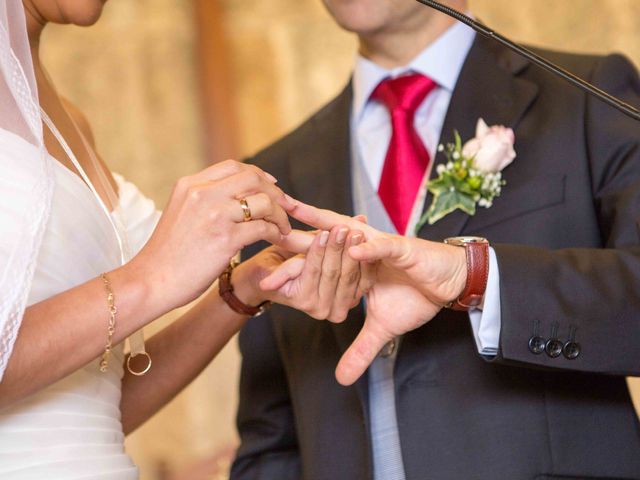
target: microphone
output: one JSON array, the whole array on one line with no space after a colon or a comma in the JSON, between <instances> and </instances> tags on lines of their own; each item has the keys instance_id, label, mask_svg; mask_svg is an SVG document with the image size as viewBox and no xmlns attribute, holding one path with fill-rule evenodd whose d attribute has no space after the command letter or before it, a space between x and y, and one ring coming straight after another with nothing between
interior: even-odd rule
<instances>
[{"instance_id":1,"label":"microphone","mask_svg":"<svg viewBox=\"0 0 640 480\"><path fill-rule=\"evenodd\" d=\"M456 10L446 6L434 0L415 0L420 3L443 13L467 25L480 34L496 41L542 68L546 70L613 107L633 119L640 121L640 110L630 105L602 90L570 72L556 65L540 56L528 49L519 45L468 16Z\"/></svg>"}]
</instances>

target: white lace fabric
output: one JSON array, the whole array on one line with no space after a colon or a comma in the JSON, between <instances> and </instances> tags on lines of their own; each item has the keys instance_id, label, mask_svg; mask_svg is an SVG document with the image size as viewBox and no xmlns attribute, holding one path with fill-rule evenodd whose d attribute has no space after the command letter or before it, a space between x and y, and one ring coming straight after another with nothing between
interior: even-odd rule
<instances>
[{"instance_id":1,"label":"white lace fabric","mask_svg":"<svg viewBox=\"0 0 640 480\"><path fill-rule=\"evenodd\" d=\"M5 0L0 5L0 128L16 135L19 141L8 142L5 138L0 148L0 194L4 199L4 207L0 212L0 303L0 377L1 381L17 337L35 268L38 252L48 219L54 186L51 160L46 154L43 141L38 102L26 30L26 23L22 3L18 0ZM17 188L22 194L10 201L11 195Z\"/></svg>"}]
</instances>

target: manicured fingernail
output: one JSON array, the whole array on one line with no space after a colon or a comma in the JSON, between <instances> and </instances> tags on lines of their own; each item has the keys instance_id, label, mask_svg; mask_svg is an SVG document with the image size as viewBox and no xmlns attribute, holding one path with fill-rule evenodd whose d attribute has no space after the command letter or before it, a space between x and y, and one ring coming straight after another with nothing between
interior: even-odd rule
<instances>
[{"instance_id":1,"label":"manicured fingernail","mask_svg":"<svg viewBox=\"0 0 640 480\"><path fill-rule=\"evenodd\" d=\"M346 228L344 228L339 230L337 235L336 238L336 242L339 244L344 244L349 230Z\"/></svg>"},{"instance_id":2,"label":"manicured fingernail","mask_svg":"<svg viewBox=\"0 0 640 480\"><path fill-rule=\"evenodd\" d=\"M271 182L276 183L279 181L275 177L267 172L265 172L266 177L267 177Z\"/></svg>"},{"instance_id":3,"label":"manicured fingernail","mask_svg":"<svg viewBox=\"0 0 640 480\"><path fill-rule=\"evenodd\" d=\"M329 232L327 231L323 231L320 235L320 239L319 243L321 247L326 247L329 237Z\"/></svg>"},{"instance_id":4,"label":"manicured fingernail","mask_svg":"<svg viewBox=\"0 0 640 480\"><path fill-rule=\"evenodd\" d=\"M356 234L352 236L351 241L351 245L354 246L358 245L361 243L362 239L363 238L361 234Z\"/></svg>"}]
</instances>

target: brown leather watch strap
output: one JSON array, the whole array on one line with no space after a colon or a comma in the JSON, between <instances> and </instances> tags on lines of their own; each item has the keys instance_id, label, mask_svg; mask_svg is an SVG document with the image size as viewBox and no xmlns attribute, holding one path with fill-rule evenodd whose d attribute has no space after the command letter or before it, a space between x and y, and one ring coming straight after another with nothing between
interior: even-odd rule
<instances>
[{"instance_id":1,"label":"brown leather watch strap","mask_svg":"<svg viewBox=\"0 0 640 480\"><path fill-rule=\"evenodd\" d=\"M233 311L240 314L254 317L262 314L271 306L271 302L267 301L255 307L247 305L240 300L234 293L234 289L231 282L231 278L234 267L233 263L224 271L219 278L219 292L221 297Z\"/></svg>"},{"instance_id":2,"label":"brown leather watch strap","mask_svg":"<svg viewBox=\"0 0 640 480\"><path fill-rule=\"evenodd\" d=\"M467 278L464 290L460 295L449 307L454 310L461 311L468 311L481 305L483 300L487 285L489 266L489 244L486 242L471 242L463 244L466 252L467 274Z\"/></svg>"}]
</instances>

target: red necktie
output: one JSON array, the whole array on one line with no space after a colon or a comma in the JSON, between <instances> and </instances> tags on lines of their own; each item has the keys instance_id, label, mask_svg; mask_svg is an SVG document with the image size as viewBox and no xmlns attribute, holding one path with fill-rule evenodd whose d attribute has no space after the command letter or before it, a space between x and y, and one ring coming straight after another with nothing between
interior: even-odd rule
<instances>
[{"instance_id":1,"label":"red necktie","mask_svg":"<svg viewBox=\"0 0 640 480\"><path fill-rule=\"evenodd\" d=\"M392 79L387 79L381 82L373 93L372 98L385 104L391 114L392 135L386 157L379 187L378 194L399 234L405 234L414 204L430 160L430 156L415 129L414 124L415 113L426 97L437 85L432 79L420 74L412 74Z\"/></svg>"}]
</instances>

